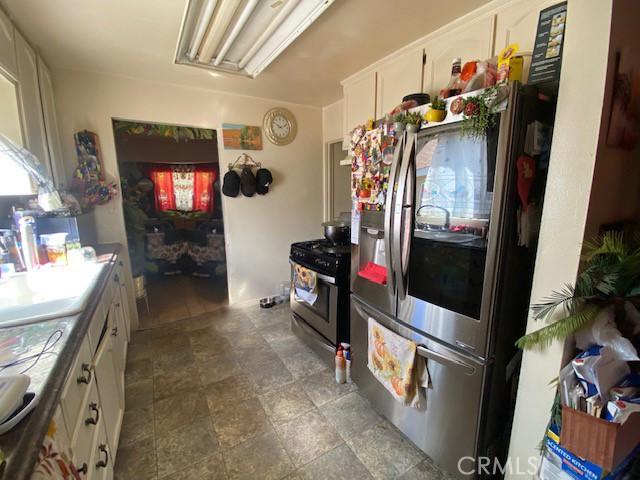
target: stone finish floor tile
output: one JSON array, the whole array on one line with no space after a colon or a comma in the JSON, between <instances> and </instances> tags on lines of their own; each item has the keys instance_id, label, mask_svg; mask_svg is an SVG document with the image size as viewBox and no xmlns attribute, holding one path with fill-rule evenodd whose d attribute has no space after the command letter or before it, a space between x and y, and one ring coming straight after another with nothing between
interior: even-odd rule
<instances>
[{"instance_id":1,"label":"stone finish floor tile","mask_svg":"<svg viewBox=\"0 0 640 480\"><path fill-rule=\"evenodd\" d=\"M157 435L162 435L170 432L182 426L192 423L201 418L209 419L209 412L206 399L200 390L189 393L181 393L155 401L155 430Z\"/></svg>"},{"instance_id":2,"label":"stone finish floor tile","mask_svg":"<svg viewBox=\"0 0 640 480\"><path fill-rule=\"evenodd\" d=\"M233 447L265 431L271 427L265 412L257 398L253 398L236 404L225 407L213 413L213 424L221 446L225 448Z\"/></svg>"},{"instance_id":3,"label":"stone finish floor tile","mask_svg":"<svg viewBox=\"0 0 640 480\"><path fill-rule=\"evenodd\" d=\"M119 446L123 447L154 436L154 408L151 403L149 406L132 410L127 409L124 414L123 419L119 442Z\"/></svg>"},{"instance_id":4,"label":"stone finish floor tile","mask_svg":"<svg viewBox=\"0 0 640 480\"><path fill-rule=\"evenodd\" d=\"M300 477L306 480L324 480L328 479L335 480L365 480L373 478L366 468L346 444L342 444L303 467L299 473Z\"/></svg>"},{"instance_id":5,"label":"stone finish floor tile","mask_svg":"<svg viewBox=\"0 0 640 480\"><path fill-rule=\"evenodd\" d=\"M138 382L125 385L125 405L126 411L129 411L149 406L153 403L154 395L154 387L152 378Z\"/></svg>"},{"instance_id":6,"label":"stone finish floor tile","mask_svg":"<svg viewBox=\"0 0 640 480\"><path fill-rule=\"evenodd\" d=\"M157 319L142 315L152 329L133 333L129 351L125 388L125 410L115 475L118 480L152 480L289 479L350 479L391 478L441 480L450 478L435 466L394 427L376 413L352 384L336 384L332 369L290 330L290 311L287 305L264 309L255 306L238 308L194 298L183 281L184 306L174 307L167 292L157 303L167 310ZM181 318L185 309L190 311L189 318Z\"/></svg>"},{"instance_id":7,"label":"stone finish floor tile","mask_svg":"<svg viewBox=\"0 0 640 480\"><path fill-rule=\"evenodd\" d=\"M161 478L160 480L224 480L228 479L221 451L209 456L204 459L177 472Z\"/></svg>"},{"instance_id":8,"label":"stone finish floor tile","mask_svg":"<svg viewBox=\"0 0 640 480\"><path fill-rule=\"evenodd\" d=\"M345 440L349 440L383 421L383 420L357 392L354 392L349 394L320 407L321 412L340 434Z\"/></svg>"},{"instance_id":9,"label":"stone finish floor tile","mask_svg":"<svg viewBox=\"0 0 640 480\"><path fill-rule=\"evenodd\" d=\"M158 435L156 440L157 446L157 468L159 478L178 472L198 462L204 458L219 451L219 446L211 427L209 419L194 422L164 435Z\"/></svg>"},{"instance_id":10,"label":"stone finish floor tile","mask_svg":"<svg viewBox=\"0 0 640 480\"><path fill-rule=\"evenodd\" d=\"M304 390L314 403L318 407L337 399L349 393L356 391L357 387L354 383L348 384L336 384L334 372L330 371L324 371L305 377L301 383Z\"/></svg>"},{"instance_id":11,"label":"stone finish floor tile","mask_svg":"<svg viewBox=\"0 0 640 480\"><path fill-rule=\"evenodd\" d=\"M154 444L154 438L150 437L118 449L118 454L115 469L114 478L117 480L155 480L157 471L156 464L156 452Z\"/></svg>"},{"instance_id":12,"label":"stone finish floor tile","mask_svg":"<svg viewBox=\"0 0 640 480\"><path fill-rule=\"evenodd\" d=\"M293 383L267 393L259 397L261 403L272 423L277 424L284 423L314 408L314 404L306 394L299 383Z\"/></svg>"},{"instance_id":13,"label":"stone finish floor tile","mask_svg":"<svg viewBox=\"0 0 640 480\"><path fill-rule=\"evenodd\" d=\"M255 392L249 378L245 375L238 375L228 377L218 382L210 384L203 388L203 393L207 401L210 413L212 414L226 407L230 407L256 396Z\"/></svg>"},{"instance_id":14,"label":"stone finish floor tile","mask_svg":"<svg viewBox=\"0 0 640 480\"><path fill-rule=\"evenodd\" d=\"M284 448L273 430L270 430L245 442L231 449L223 451L229 478L233 480L252 480L256 479L277 480L292 472L294 468Z\"/></svg>"},{"instance_id":15,"label":"stone finish floor tile","mask_svg":"<svg viewBox=\"0 0 640 480\"><path fill-rule=\"evenodd\" d=\"M313 410L287 423L275 427L282 440L286 450L296 466L299 467L313 460L343 443L343 440L337 432L317 410Z\"/></svg>"},{"instance_id":16,"label":"stone finish floor tile","mask_svg":"<svg viewBox=\"0 0 640 480\"><path fill-rule=\"evenodd\" d=\"M424 460L426 456L389 423L385 421L362 433L353 437L348 443L351 448L376 479L383 480L396 477L404 473Z\"/></svg>"}]
</instances>

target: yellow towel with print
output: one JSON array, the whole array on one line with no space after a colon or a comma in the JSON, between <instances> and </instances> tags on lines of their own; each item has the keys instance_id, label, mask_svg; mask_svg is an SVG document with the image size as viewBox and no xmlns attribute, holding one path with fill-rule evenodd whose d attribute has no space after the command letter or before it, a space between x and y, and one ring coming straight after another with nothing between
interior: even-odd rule
<instances>
[{"instance_id":1,"label":"yellow towel with print","mask_svg":"<svg viewBox=\"0 0 640 480\"><path fill-rule=\"evenodd\" d=\"M417 355L417 344L403 337L384 327L372 318L368 318L368 360L367 364L369 369L380 383L391 393L394 398L407 406L420 408L420 397L419 393L420 387L428 388L429 380L425 359Z\"/></svg>"}]
</instances>

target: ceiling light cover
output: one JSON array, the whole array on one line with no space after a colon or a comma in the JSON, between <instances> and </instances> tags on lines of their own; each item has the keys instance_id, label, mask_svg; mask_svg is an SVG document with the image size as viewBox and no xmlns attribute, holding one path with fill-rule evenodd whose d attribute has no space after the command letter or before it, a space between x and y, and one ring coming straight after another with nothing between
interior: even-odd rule
<instances>
[{"instance_id":1,"label":"ceiling light cover","mask_svg":"<svg viewBox=\"0 0 640 480\"><path fill-rule=\"evenodd\" d=\"M229 73L239 74L255 78L261 72L332 4L335 0L285 0L270 2L255 0L189 0L186 10L176 53L176 63L189 65Z\"/></svg>"}]
</instances>

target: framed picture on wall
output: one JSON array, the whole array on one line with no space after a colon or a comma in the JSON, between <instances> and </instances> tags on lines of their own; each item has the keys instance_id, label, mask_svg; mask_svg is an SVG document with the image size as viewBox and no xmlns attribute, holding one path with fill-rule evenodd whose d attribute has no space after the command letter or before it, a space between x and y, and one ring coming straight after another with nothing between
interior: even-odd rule
<instances>
[{"instance_id":1,"label":"framed picture on wall","mask_svg":"<svg viewBox=\"0 0 640 480\"><path fill-rule=\"evenodd\" d=\"M262 150L262 132L260 127L237 124L224 123L222 126L223 134L223 143L225 149L256 150Z\"/></svg>"}]
</instances>

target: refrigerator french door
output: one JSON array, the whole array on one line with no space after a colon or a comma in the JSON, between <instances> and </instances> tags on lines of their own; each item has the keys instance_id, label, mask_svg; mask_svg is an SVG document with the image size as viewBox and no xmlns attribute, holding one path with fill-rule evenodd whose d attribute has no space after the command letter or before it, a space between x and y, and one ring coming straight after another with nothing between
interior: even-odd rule
<instances>
[{"instance_id":1,"label":"refrigerator french door","mask_svg":"<svg viewBox=\"0 0 640 480\"><path fill-rule=\"evenodd\" d=\"M460 122L425 129L417 134L405 134L398 145L390 176L384 214L378 217L379 226L375 227L362 215L359 243L352 249L352 278L358 273L354 270L382 252L388 274L385 294L377 285L375 293L369 286L352 288L351 313L351 341L354 353L352 368L354 380L372 404L410 438L439 465L456 477L467 478L458 471L457 460L468 455L474 457L485 451L487 443L487 413L495 395L492 383L495 376L492 336L498 279L503 259L507 197L514 174L511 161L514 119L518 97L514 87L509 98L508 108L499 114L495 126L481 139L462 135ZM425 389L426 400L423 411L400 405L378 384L366 366L367 318L372 318L398 334L416 342L433 380L430 388Z\"/></svg>"}]
</instances>

